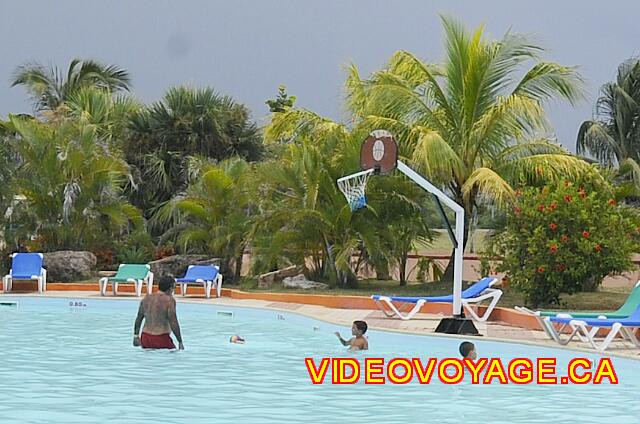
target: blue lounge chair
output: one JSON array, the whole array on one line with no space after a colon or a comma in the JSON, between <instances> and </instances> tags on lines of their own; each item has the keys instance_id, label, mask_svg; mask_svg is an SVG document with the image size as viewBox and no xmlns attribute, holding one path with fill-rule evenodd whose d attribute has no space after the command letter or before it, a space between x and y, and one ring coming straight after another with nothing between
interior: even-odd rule
<instances>
[{"instance_id":1,"label":"blue lounge chair","mask_svg":"<svg viewBox=\"0 0 640 424\"><path fill-rule=\"evenodd\" d=\"M587 342L595 349L599 351L605 351L619 332L625 338L632 342L635 346L640 347L640 340L636 337L636 333L640 326L640 304L633 313L629 317L617 319L611 318L597 319L599 318L583 318L579 319L570 317L544 317L544 323L546 327L545 331L557 342L562 345L567 345L575 336L586 342ZM611 328L603 340L599 345L596 341L596 334L600 328ZM567 325L571 327L572 331L568 337L562 339L562 328ZM553 324L563 326L558 329Z\"/></svg>"},{"instance_id":2,"label":"blue lounge chair","mask_svg":"<svg viewBox=\"0 0 640 424\"><path fill-rule=\"evenodd\" d=\"M631 292L623 305L615 311L597 312L571 311L534 311L528 308L519 306L513 307L518 311L531 315L536 318L542 329L546 332L549 337L553 339L553 335L547 331L547 327L544 322L544 317L555 317L581 319L604 319L608 318L613 319L620 319L630 317L640 304L640 281L638 281ZM558 328L559 333L563 332L563 328Z\"/></svg>"},{"instance_id":3,"label":"blue lounge chair","mask_svg":"<svg viewBox=\"0 0 640 424\"><path fill-rule=\"evenodd\" d=\"M43 268L43 260L44 258L42 253L14 253L11 255L12 259L12 266L8 274L3 279L3 288L5 292L11 291L13 280L36 280L38 284L38 292L41 293L46 291L46 269Z\"/></svg>"},{"instance_id":4,"label":"blue lounge chair","mask_svg":"<svg viewBox=\"0 0 640 424\"><path fill-rule=\"evenodd\" d=\"M223 278L218 266L206 265L190 265L188 268L184 277L176 279L176 281L181 287L181 294L186 297L187 287L188 284L202 284L205 290L206 297L210 298L211 289L214 284L216 285L217 297L220 297Z\"/></svg>"},{"instance_id":5,"label":"blue lounge chair","mask_svg":"<svg viewBox=\"0 0 640 424\"><path fill-rule=\"evenodd\" d=\"M495 307L502 294L502 290L491 288L498 280L494 277L485 277L472 285L462 292L462 305L469 314L477 321L486 321ZM393 297L378 295L373 295L371 298L375 301L378 307L389 317L397 316L404 320L409 320L418 312L425 303L436 302L453 303L453 295L442 296L422 297ZM491 300L484 314L480 317L471 305L479 303L490 298ZM408 304L415 304L412 310L405 315L392 303L397 302ZM383 307L387 305L390 311Z\"/></svg>"}]
</instances>

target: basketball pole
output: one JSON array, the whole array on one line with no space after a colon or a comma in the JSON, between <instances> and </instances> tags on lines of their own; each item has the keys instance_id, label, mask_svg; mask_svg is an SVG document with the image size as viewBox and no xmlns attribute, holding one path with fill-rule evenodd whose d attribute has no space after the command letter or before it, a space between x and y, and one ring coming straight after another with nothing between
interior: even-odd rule
<instances>
[{"instance_id":1,"label":"basketball pole","mask_svg":"<svg viewBox=\"0 0 640 424\"><path fill-rule=\"evenodd\" d=\"M463 256L464 236L464 208L450 198L427 180L401 161L398 160L396 169L400 171L429 193L435 195L438 199L455 212L456 219L455 232L455 239L456 243L454 257L453 309L452 313L455 318L463 318L462 313L461 295L462 289Z\"/></svg>"}]
</instances>

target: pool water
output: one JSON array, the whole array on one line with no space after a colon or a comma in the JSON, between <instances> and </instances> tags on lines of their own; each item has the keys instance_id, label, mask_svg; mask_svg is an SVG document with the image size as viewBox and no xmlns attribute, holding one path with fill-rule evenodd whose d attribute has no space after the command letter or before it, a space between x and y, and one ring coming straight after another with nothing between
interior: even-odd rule
<instances>
[{"instance_id":1,"label":"pool water","mask_svg":"<svg viewBox=\"0 0 640 424\"><path fill-rule=\"evenodd\" d=\"M441 357L456 356L459 339L404 335L370 331L370 352L350 354L336 341L334 330L348 336L351 330L284 312L180 303L178 310L186 350L181 352L147 351L132 347L133 320L138 307L135 301L1 297L1 302L18 301L18 307L0 306L0 350L2 357L0 368L0 423L214 423L219 422L258 423L337 423L368 422L393 423L563 423L634 423L640 422L640 361L612 359L621 384L551 386L527 385L471 385L468 380L458 385L443 385L435 377L430 385L409 384L405 385L311 385L304 363L304 357L355 356L362 361L367 355L379 357ZM557 356L561 364L578 355L598 359L596 355L474 339L480 355L500 358ZM238 346L227 341L235 333L247 338L247 344Z\"/></svg>"}]
</instances>

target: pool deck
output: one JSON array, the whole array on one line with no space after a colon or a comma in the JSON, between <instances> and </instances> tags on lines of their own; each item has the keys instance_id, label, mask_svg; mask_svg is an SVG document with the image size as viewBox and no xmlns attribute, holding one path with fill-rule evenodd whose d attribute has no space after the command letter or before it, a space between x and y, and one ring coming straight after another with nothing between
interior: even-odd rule
<instances>
[{"instance_id":1,"label":"pool deck","mask_svg":"<svg viewBox=\"0 0 640 424\"><path fill-rule=\"evenodd\" d=\"M319 320L349 327L354 320L365 320L371 329L434 336L433 332L443 315L428 313L419 313L409 321L387 318L381 311L368 309L340 309L317 305L254 299L239 299L228 297L206 299L201 296L184 296L176 295L177 302L222 305L233 307L260 308L295 313ZM588 344L572 340L570 347L560 346L548 338L543 331L524 328L499 321L475 322L476 326L483 337L480 339L502 342L511 342L592 353L597 353ZM133 295L126 293L116 296L100 296L99 292L87 291L48 291L44 294L32 293L1 293L0 299L5 296L52 297L121 300L139 300ZM630 342L616 339L602 356L614 356L640 360L640 350ZM449 335L437 334L437 336L469 339L469 336Z\"/></svg>"}]
</instances>

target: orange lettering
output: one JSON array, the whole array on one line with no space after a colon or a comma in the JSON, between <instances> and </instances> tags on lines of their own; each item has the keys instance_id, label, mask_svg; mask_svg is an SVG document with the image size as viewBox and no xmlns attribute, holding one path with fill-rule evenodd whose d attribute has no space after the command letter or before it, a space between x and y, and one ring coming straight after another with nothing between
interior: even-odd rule
<instances>
[{"instance_id":1,"label":"orange lettering","mask_svg":"<svg viewBox=\"0 0 640 424\"><path fill-rule=\"evenodd\" d=\"M526 358L516 358L509 362L508 369L509 379L516 384L525 384L533 382L533 365L531 360Z\"/></svg>"},{"instance_id":2,"label":"orange lettering","mask_svg":"<svg viewBox=\"0 0 640 424\"><path fill-rule=\"evenodd\" d=\"M556 365L556 358L537 358L537 384L557 384L557 378L555 377ZM550 378L549 374L553 375Z\"/></svg>"},{"instance_id":3,"label":"orange lettering","mask_svg":"<svg viewBox=\"0 0 640 424\"><path fill-rule=\"evenodd\" d=\"M483 384L490 384L492 379L497 377L501 385L502 384L507 384L507 378L503 367L501 361L497 358L491 358L489 364L488 370L483 381Z\"/></svg>"},{"instance_id":4,"label":"orange lettering","mask_svg":"<svg viewBox=\"0 0 640 424\"><path fill-rule=\"evenodd\" d=\"M322 358L319 369L315 367L315 364L313 358L305 358L305 364L307 368L310 377L313 384L322 384L324 379L325 378L329 363L329 358Z\"/></svg>"},{"instance_id":5,"label":"orange lettering","mask_svg":"<svg viewBox=\"0 0 640 424\"><path fill-rule=\"evenodd\" d=\"M385 378L381 375L383 371L384 359L382 358L365 358L365 384L385 384Z\"/></svg>"},{"instance_id":6,"label":"orange lettering","mask_svg":"<svg viewBox=\"0 0 640 424\"><path fill-rule=\"evenodd\" d=\"M618 384L618 378L616 373L611 362L610 358L602 358L600 361L596 370L595 377L593 383L596 384L601 384L604 377L608 378L611 384Z\"/></svg>"},{"instance_id":7,"label":"orange lettering","mask_svg":"<svg viewBox=\"0 0 640 424\"><path fill-rule=\"evenodd\" d=\"M355 384L359 378L360 374L360 369L359 362L352 358L333 358L332 363L332 384ZM346 369L348 366L351 370L351 375L347 377L347 373Z\"/></svg>"},{"instance_id":8,"label":"orange lettering","mask_svg":"<svg viewBox=\"0 0 640 424\"><path fill-rule=\"evenodd\" d=\"M481 358L475 362L469 358L464 358L463 362L466 366L472 373L472 384L479 384L479 374L486 365L488 361L487 358Z\"/></svg>"},{"instance_id":9,"label":"orange lettering","mask_svg":"<svg viewBox=\"0 0 640 424\"><path fill-rule=\"evenodd\" d=\"M436 363L436 358L429 358L426 367L423 368L421 360L418 358L412 358L412 362L420 384L429 384L432 377L433 373Z\"/></svg>"}]
</instances>

